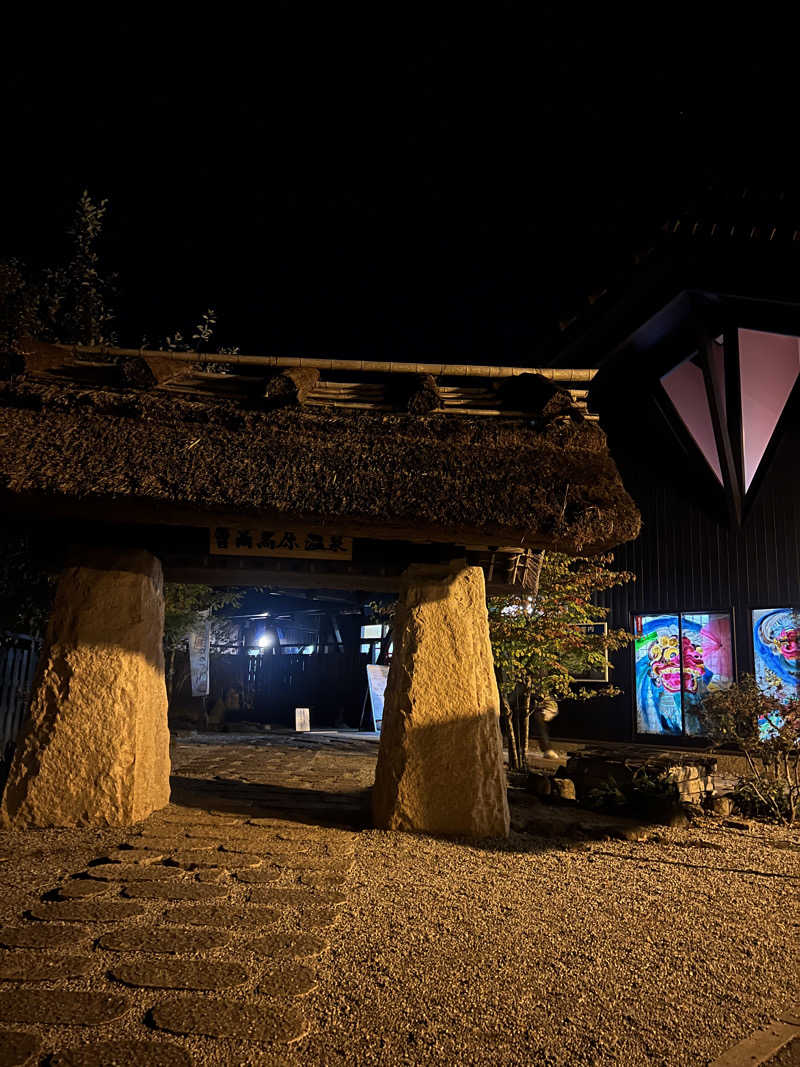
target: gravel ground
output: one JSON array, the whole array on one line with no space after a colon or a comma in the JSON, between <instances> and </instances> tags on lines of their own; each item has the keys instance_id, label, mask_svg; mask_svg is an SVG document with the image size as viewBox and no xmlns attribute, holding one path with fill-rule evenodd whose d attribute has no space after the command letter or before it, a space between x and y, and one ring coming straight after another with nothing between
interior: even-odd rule
<instances>
[{"instance_id":1,"label":"gravel ground","mask_svg":"<svg viewBox=\"0 0 800 1067\"><path fill-rule=\"evenodd\" d=\"M46 1049L127 1036L173 1043L191 1052L197 1064L365 1065L370 1064L704 1065L798 1000L796 947L800 918L800 833L759 825L748 832L724 827L719 819L698 819L686 830L661 829L651 841L579 841L514 833L508 842L474 844L368 830L358 833L318 825L324 820L294 815L304 844L317 849L329 841L355 840L354 864L341 888L347 897L325 935L331 949L313 962L319 987L300 1004L311 1026L308 1035L295 1045L262 1048L229 1039L167 1037L142 1023L153 1004L174 995L120 987L104 975L110 963L142 957L95 950L97 975L60 982L59 988L126 993L135 1007L123 1021L94 1029L16 1026L42 1034ZM194 775L206 796L217 774L228 812L236 808L235 782L301 782L303 788L356 794L372 776L375 746L281 748L278 740L215 746L182 740L176 753L183 790ZM0 869L0 921L16 925L23 909L120 840L120 832L79 830L0 834L0 848L9 858ZM238 930L234 947L204 953L203 959L237 960L257 971L258 961L246 949L252 931ZM230 879L229 904L242 905L248 888ZM284 915L277 929L302 928L302 911ZM163 913L164 902L146 902L145 924ZM233 989L224 996L254 1004L258 994ZM259 814L250 799L242 804L243 818ZM216 994L192 994L206 997L211 1012ZM114 926L93 928L93 937Z\"/></svg>"}]
</instances>

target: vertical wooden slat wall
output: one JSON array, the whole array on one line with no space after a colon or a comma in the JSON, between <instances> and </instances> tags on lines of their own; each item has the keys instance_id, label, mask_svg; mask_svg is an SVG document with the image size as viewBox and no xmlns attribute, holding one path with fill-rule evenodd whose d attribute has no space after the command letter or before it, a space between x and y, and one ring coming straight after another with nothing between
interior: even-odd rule
<instances>
[{"instance_id":1,"label":"vertical wooden slat wall","mask_svg":"<svg viewBox=\"0 0 800 1067\"><path fill-rule=\"evenodd\" d=\"M0 646L0 757L8 744L15 742L23 725L28 708L36 663L36 649L32 638L19 635L11 635Z\"/></svg>"},{"instance_id":2,"label":"vertical wooden slat wall","mask_svg":"<svg viewBox=\"0 0 800 1067\"><path fill-rule=\"evenodd\" d=\"M727 610L733 613L735 667L738 675L753 670L751 609L800 606L800 481L797 462L800 455L800 425L788 425L739 527L731 522L722 507L703 502L706 488L710 500L714 489L700 457L671 452L661 439L646 459L631 452L629 442L613 450L627 488L643 513L641 537L614 550L616 568L634 571L638 581L609 592L603 601L610 607L609 626L631 629L633 614ZM620 697L583 702L564 701L553 729L556 736L623 740L635 737L633 710L633 653L631 647L612 656L612 680L626 691Z\"/></svg>"}]
</instances>

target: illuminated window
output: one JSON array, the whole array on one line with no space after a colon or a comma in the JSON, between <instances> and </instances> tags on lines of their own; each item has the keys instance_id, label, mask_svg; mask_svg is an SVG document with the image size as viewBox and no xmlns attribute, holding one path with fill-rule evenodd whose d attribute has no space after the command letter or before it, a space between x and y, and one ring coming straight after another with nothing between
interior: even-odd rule
<instances>
[{"instance_id":1,"label":"illuminated window","mask_svg":"<svg viewBox=\"0 0 800 1067\"><path fill-rule=\"evenodd\" d=\"M730 613L705 613L634 615L634 647L637 731L641 733L676 735L700 735L702 731L695 707L709 691L729 688L733 680L733 663Z\"/></svg>"}]
</instances>

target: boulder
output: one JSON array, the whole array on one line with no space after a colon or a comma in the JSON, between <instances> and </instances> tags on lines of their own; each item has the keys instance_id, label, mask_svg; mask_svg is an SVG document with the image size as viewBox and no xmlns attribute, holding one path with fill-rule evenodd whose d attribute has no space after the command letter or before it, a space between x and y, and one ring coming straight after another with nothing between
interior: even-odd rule
<instances>
[{"instance_id":1,"label":"boulder","mask_svg":"<svg viewBox=\"0 0 800 1067\"><path fill-rule=\"evenodd\" d=\"M720 795L711 797L709 804L710 809L714 814L726 817L734 814L735 806L731 797L724 795Z\"/></svg>"},{"instance_id":2,"label":"boulder","mask_svg":"<svg viewBox=\"0 0 800 1067\"><path fill-rule=\"evenodd\" d=\"M164 613L163 580L160 562L145 550L107 551L96 550L62 572L34 686L30 715L14 755L0 814L5 825L32 826L123 825L136 822L169 803L169 739L162 641Z\"/></svg>"},{"instance_id":3,"label":"boulder","mask_svg":"<svg viewBox=\"0 0 800 1067\"><path fill-rule=\"evenodd\" d=\"M574 781L568 778L555 776L551 782L551 787L552 795L559 800L567 802L576 802L576 793Z\"/></svg>"},{"instance_id":4,"label":"boulder","mask_svg":"<svg viewBox=\"0 0 800 1067\"><path fill-rule=\"evenodd\" d=\"M449 566L413 565L405 573L395 616L394 651L385 693L383 722L373 798L373 821L378 828L478 838L508 836L509 818L499 719L499 701L491 653L483 571L457 562Z\"/></svg>"},{"instance_id":5,"label":"boulder","mask_svg":"<svg viewBox=\"0 0 800 1067\"><path fill-rule=\"evenodd\" d=\"M530 772L527 777L527 791L535 796L550 796L552 789L551 777L548 775Z\"/></svg>"}]
</instances>

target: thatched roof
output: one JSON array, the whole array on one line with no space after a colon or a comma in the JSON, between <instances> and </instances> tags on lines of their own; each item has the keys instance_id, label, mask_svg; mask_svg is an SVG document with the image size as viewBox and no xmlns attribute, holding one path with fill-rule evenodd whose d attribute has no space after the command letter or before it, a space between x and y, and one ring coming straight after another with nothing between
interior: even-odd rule
<instances>
[{"instance_id":1,"label":"thatched roof","mask_svg":"<svg viewBox=\"0 0 800 1067\"><path fill-rule=\"evenodd\" d=\"M536 378L480 382L481 389L494 388L493 407L483 415L436 411L443 379L421 374L417 388L397 388L397 372L369 372L374 396L376 374L382 403L346 407L307 402L309 381L278 390L263 368L250 373L251 383L220 382L222 395L200 395L190 387L194 371L185 359L170 369L169 356L145 357L134 366L127 355L92 369L40 345L11 379L0 384L0 487L15 495L141 506L152 522L155 508L195 515L198 526L209 516L252 517L323 523L363 536L413 537L458 543L555 544L570 550L600 550L637 536L639 513L623 487L599 424L584 417L567 392ZM388 400L399 395L406 410L389 410Z\"/></svg>"}]
</instances>

